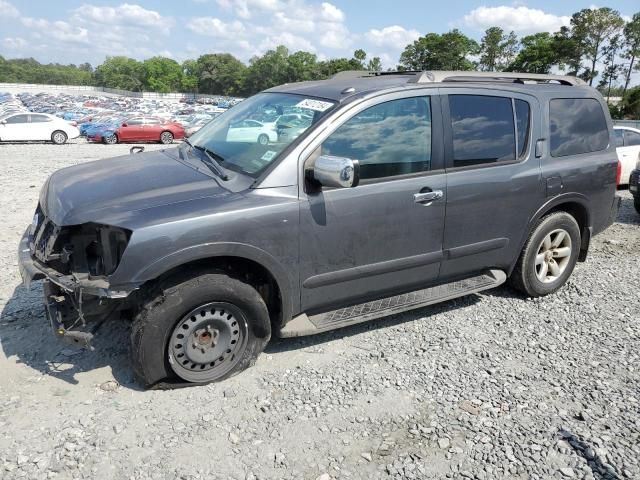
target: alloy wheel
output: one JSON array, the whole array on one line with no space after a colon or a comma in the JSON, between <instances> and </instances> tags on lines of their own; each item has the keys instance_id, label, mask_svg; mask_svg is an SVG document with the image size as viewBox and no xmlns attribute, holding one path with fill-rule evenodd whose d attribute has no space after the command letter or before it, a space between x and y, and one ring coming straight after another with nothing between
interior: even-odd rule
<instances>
[{"instance_id":1,"label":"alloy wheel","mask_svg":"<svg viewBox=\"0 0 640 480\"><path fill-rule=\"evenodd\" d=\"M559 279L562 275L570 263L572 248L571 238L568 232L563 229L555 229L546 235L539 246L535 258L535 270L538 280L544 283L550 283Z\"/></svg>"}]
</instances>

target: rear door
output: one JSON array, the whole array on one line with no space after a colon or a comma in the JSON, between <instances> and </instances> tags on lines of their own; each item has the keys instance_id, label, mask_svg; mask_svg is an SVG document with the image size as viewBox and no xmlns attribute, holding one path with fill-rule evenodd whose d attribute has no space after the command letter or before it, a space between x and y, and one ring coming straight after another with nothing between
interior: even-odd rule
<instances>
[{"instance_id":1,"label":"rear door","mask_svg":"<svg viewBox=\"0 0 640 480\"><path fill-rule=\"evenodd\" d=\"M306 184L300 200L300 262L301 302L303 311L312 313L419 288L437 280L442 256L442 236L444 227L446 176L443 167L439 102L437 97L415 91L410 93L392 94L372 99L357 107L312 142L303 156L306 168L311 168L314 160L320 154L351 158L359 161L361 183L353 188L324 188L315 191ZM430 201L422 198L429 192L436 196Z\"/></svg>"},{"instance_id":2,"label":"rear door","mask_svg":"<svg viewBox=\"0 0 640 480\"><path fill-rule=\"evenodd\" d=\"M143 132L143 139L146 141L157 141L160 139L161 127L161 123L159 119L151 117L147 117L144 119Z\"/></svg>"},{"instance_id":3,"label":"rear door","mask_svg":"<svg viewBox=\"0 0 640 480\"><path fill-rule=\"evenodd\" d=\"M526 233L529 220L544 199L539 161L534 154L533 139L540 138L540 107L537 98L522 94L485 89L451 88L441 90L449 95L443 97L443 115L445 119L445 143L447 174L446 220L443 241L444 258L441 270L441 280L449 280L479 272L488 268L508 269L519 254L522 238Z\"/></svg>"},{"instance_id":4,"label":"rear door","mask_svg":"<svg viewBox=\"0 0 640 480\"><path fill-rule=\"evenodd\" d=\"M53 132L53 119L52 119L46 115L32 113L30 116L30 123L31 135L33 136L33 140L50 140Z\"/></svg>"}]
</instances>

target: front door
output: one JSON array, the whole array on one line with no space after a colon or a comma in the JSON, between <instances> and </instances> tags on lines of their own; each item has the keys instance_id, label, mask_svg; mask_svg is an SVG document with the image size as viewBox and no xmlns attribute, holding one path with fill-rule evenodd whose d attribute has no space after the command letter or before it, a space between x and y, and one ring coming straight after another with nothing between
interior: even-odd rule
<instances>
[{"instance_id":1,"label":"front door","mask_svg":"<svg viewBox=\"0 0 640 480\"><path fill-rule=\"evenodd\" d=\"M16 114L3 120L0 125L0 140L5 141L19 141L32 140L29 128L29 114Z\"/></svg>"},{"instance_id":2,"label":"front door","mask_svg":"<svg viewBox=\"0 0 640 480\"><path fill-rule=\"evenodd\" d=\"M360 163L360 184L353 188L313 189L307 185L301 199L300 241L300 266L301 300L303 312L312 313L415 289L437 280L441 259L445 209L446 177L443 171L440 112L437 97L420 96L415 92L407 99L407 93L390 95L355 108L350 118L332 131L304 164L308 169L319 154L352 158Z\"/></svg>"},{"instance_id":3,"label":"front door","mask_svg":"<svg viewBox=\"0 0 640 480\"><path fill-rule=\"evenodd\" d=\"M118 131L119 139L121 141L138 141L143 140L143 117L136 117L126 120L126 126L121 126Z\"/></svg>"}]
</instances>

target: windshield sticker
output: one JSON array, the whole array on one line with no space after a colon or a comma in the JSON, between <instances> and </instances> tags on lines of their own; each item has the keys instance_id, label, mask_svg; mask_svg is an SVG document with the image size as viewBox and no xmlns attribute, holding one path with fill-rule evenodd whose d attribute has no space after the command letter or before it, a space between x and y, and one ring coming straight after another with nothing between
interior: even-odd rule
<instances>
[{"instance_id":1,"label":"windshield sticker","mask_svg":"<svg viewBox=\"0 0 640 480\"><path fill-rule=\"evenodd\" d=\"M261 158L261 160L265 161L269 161L273 159L277 153L278 152L274 151L269 150L265 152Z\"/></svg>"},{"instance_id":2,"label":"windshield sticker","mask_svg":"<svg viewBox=\"0 0 640 480\"><path fill-rule=\"evenodd\" d=\"M332 104L334 103L317 100L311 99L305 99L294 106L301 108L305 108L321 112L323 112L334 105Z\"/></svg>"}]
</instances>

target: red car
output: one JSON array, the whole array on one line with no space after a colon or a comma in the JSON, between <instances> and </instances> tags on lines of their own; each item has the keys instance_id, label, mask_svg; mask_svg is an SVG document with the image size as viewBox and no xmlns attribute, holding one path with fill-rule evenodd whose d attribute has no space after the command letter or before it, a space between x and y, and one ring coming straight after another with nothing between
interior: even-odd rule
<instances>
[{"instance_id":1,"label":"red car","mask_svg":"<svg viewBox=\"0 0 640 480\"><path fill-rule=\"evenodd\" d=\"M92 136L89 140L111 144L122 142L159 142L164 144L168 144L172 143L174 139L181 139L185 137L185 130L181 124L172 122L166 122L160 118L139 116L130 118L123 122L119 127L102 130Z\"/></svg>"}]
</instances>

